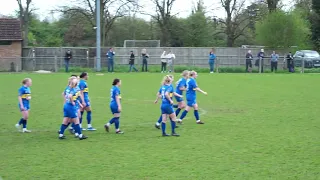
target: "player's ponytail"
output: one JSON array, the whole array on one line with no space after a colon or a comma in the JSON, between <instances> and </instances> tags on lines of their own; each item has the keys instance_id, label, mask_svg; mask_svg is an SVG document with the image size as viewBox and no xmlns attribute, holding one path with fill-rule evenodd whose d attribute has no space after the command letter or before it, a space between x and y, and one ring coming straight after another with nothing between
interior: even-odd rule
<instances>
[{"instance_id":1,"label":"player's ponytail","mask_svg":"<svg viewBox=\"0 0 320 180\"><path fill-rule=\"evenodd\" d=\"M87 72L83 72L80 74L80 78L83 78L89 74Z\"/></svg>"},{"instance_id":2,"label":"player's ponytail","mask_svg":"<svg viewBox=\"0 0 320 180\"><path fill-rule=\"evenodd\" d=\"M115 79L114 79L112 84L113 86L117 85L120 81L121 80L117 78Z\"/></svg>"},{"instance_id":3,"label":"player's ponytail","mask_svg":"<svg viewBox=\"0 0 320 180\"><path fill-rule=\"evenodd\" d=\"M193 76L197 73L193 70L189 72L189 76L191 77L195 77Z\"/></svg>"}]
</instances>

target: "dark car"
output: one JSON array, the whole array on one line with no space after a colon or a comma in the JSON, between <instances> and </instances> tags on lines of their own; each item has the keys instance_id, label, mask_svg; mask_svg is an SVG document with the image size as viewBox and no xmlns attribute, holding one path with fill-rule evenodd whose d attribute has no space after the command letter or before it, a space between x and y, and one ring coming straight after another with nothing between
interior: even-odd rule
<instances>
[{"instance_id":1,"label":"dark car","mask_svg":"<svg viewBox=\"0 0 320 180\"><path fill-rule=\"evenodd\" d=\"M318 52L317 51L307 50L299 50L301 51L297 51L293 57L294 63L296 67L301 67L302 65L302 60L306 61L305 62L305 68L314 68L320 67L320 56Z\"/></svg>"}]
</instances>

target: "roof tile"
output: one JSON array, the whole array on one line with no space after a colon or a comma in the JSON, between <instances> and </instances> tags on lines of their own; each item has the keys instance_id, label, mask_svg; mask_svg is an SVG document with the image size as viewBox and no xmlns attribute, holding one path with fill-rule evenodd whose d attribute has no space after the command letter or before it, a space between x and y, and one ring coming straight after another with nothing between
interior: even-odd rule
<instances>
[{"instance_id":1,"label":"roof tile","mask_svg":"<svg viewBox=\"0 0 320 180\"><path fill-rule=\"evenodd\" d=\"M8 18L0 18L0 40L22 40L22 34L20 26L20 20L16 19Z\"/></svg>"}]
</instances>

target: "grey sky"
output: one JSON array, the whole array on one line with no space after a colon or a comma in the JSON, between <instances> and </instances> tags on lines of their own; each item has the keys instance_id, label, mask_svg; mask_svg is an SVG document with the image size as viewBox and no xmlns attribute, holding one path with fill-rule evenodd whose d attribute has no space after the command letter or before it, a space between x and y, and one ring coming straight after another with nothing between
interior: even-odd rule
<instances>
[{"instance_id":1,"label":"grey sky","mask_svg":"<svg viewBox=\"0 0 320 180\"><path fill-rule=\"evenodd\" d=\"M33 7L37 9L36 13L40 15L41 18L51 17L50 10L54 9L59 6L66 5L70 5L70 3L68 4L66 0L32 0L33 2ZM193 6L193 4L198 1L196 0L176 0L176 3L174 4L173 11L175 13L179 13L178 16L181 17L185 17L189 15ZM218 17L225 17L225 13L221 7L220 0L203 0L204 4L207 9L208 13L208 15L212 16L214 15ZM18 9L17 1L15 0L5 0L6 2L7 3L2 3L0 7L0 14L7 15L14 14L14 11ZM147 13L151 13L154 12L154 5L149 1L151 0L139 0L141 4L145 7L146 11L150 11ZM260 1L258 0L246 0L247 5L254 1ZM290 0L283 0L284 5L285 4L289 4ZM139 15L143 18L148 18L147 16Z\"/></svg>"}]
</instances>

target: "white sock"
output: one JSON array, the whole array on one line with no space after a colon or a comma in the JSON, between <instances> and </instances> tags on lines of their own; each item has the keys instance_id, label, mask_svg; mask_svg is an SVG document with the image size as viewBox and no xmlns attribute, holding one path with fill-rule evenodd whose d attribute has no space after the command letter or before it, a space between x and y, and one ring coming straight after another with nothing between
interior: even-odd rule
<instances>
[{"instance_id":1,"label":"white sock","mask_svg":"<svg viewBox=\"0 0 320 180\"><path fill-rule=\"evenodd\" d=\"M108 123L105 125L110 126L110 123Z\"/></svg>"},{"instance_id":2,"label":"white sock","mask_svg":"<svg viewBox=\"0 0 320 180\"><path fill-rule=\"evenodd\" d=\"M23 128L23 131L28 130L25 128Z\"/></svg>"},{"instance_id":3,"label":"white sock","mask_svg":"<svg viewBox=\"0 0 320 180\"><path fill-rule=\"evenodd\" d=\"M83 135L81 134L77 137L82 138Z\"/></svg>"},{"instance_id":4,"label":"white sock","mask_svg":"<svg viewBox=\"0 0 320 180\"><path fill-rule=\"evenodd\" d=\"M78 137L80 135L77 133L75 133L75 136Z\"/></svg>"},{"instance_id":5,"label":"white sock","mask_svg":"<svg viewBox=\"0 0 320 180\"><path fill-rule=\"evenodd\" d=\"M93 126L90 124L88 124L88 128L91 128Z\"/></svg>"},{"instance_id":6,"label":"white sock","mask_svg":"<svg viewBox=\"0 0 320 180\"><path fill-rule=\"evenodd\" d=\"M158 122L155 123L157 124L155 125L160 126L160 123Z\"/></svg>"},{"instance_id":7,"label":"white sock","mask_svg":"<svg viewBox=\"0 0 320 180\"><path fill-rule=\"evenodd\" d=\"M59 134L59 137L63 137L63 134Z\"/></svg>"},{"instance_id":8,"label":"white sock","mask_svg":"<svg viewBox=\"0 0 320 180\"><path fill-rule=\"evenodd\" d=\"M198 122L200 122L200 120L195 121Z\"/></svg>"},{"instance_id":9,"label":"white sock","mask_svg":"<svg viewBox=\"0 0 320 180\"><path fill-rule=\"evenodd\" d=\"M82 128L82 125L80 124L79 123L79 127Z\"/></svg>"},{"instance_id":10,"label":"white sock","mask_svg":"<svg viewBox=\"0 0 320 180\"><path fill-rule=\"evenodd\" d=\"M119 129L116 130L117 132L121 130Z\"/></svg>"}]
</instances>

